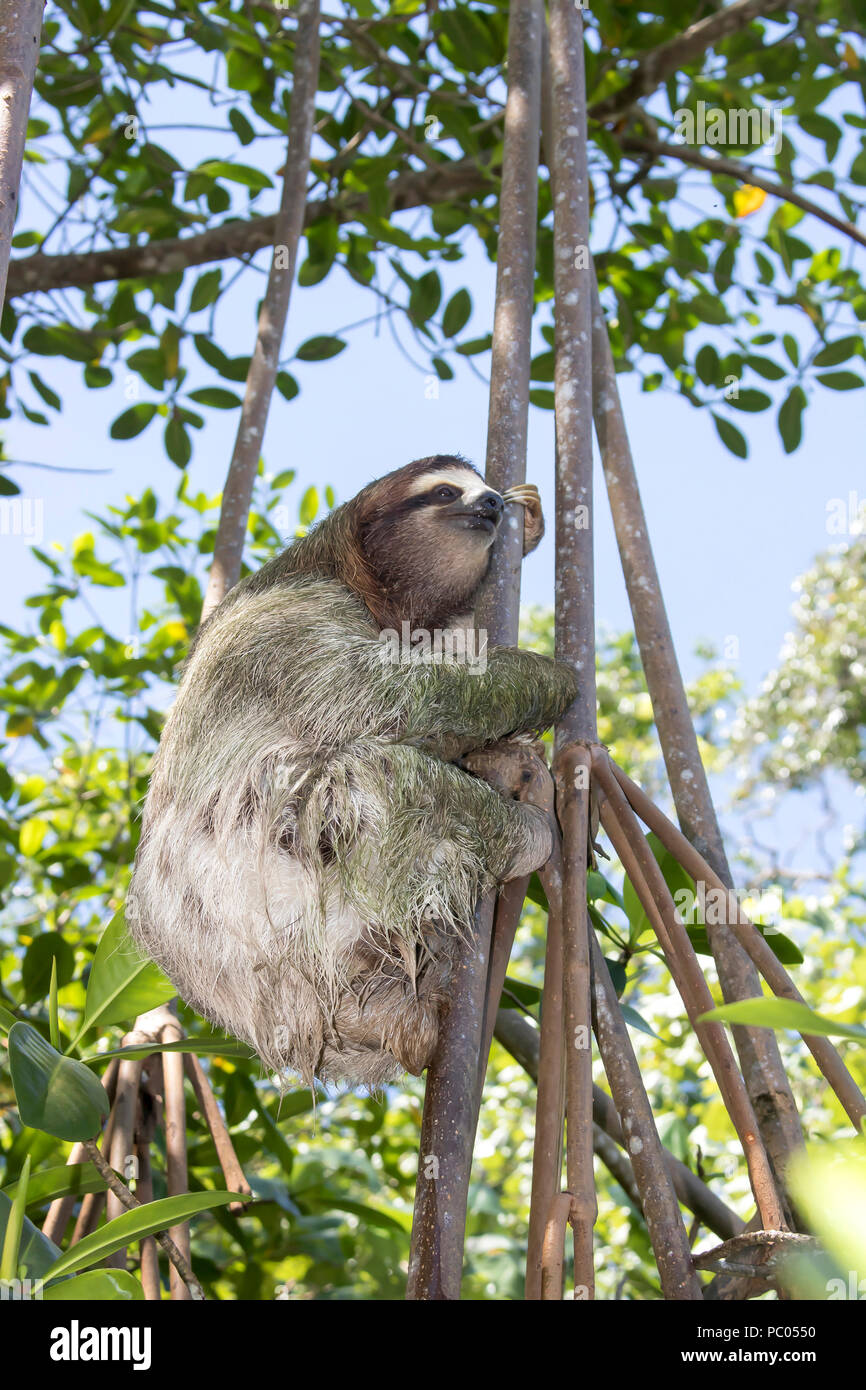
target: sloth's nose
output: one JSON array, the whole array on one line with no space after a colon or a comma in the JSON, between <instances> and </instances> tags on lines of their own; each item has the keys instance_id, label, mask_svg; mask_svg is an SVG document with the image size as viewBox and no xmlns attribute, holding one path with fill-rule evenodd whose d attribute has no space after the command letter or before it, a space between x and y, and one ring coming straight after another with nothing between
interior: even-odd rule
<instances>
[{"instance_id":1,"label":"sloth's nose","mask_svg":"<svg viewBox=\"0 0 866 1390\"><path fill-rule=\"evenodd\" d=\"M492 520L501 518L504 507L503 499L497 494L493 492L487 492L477 499L476 506L476 512Z\"/></svg>"}]
</instances>

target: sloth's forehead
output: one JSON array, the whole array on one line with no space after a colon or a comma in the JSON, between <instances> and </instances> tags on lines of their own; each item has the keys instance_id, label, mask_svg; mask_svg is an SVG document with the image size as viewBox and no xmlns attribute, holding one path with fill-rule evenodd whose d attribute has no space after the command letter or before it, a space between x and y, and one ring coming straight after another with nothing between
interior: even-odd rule
<instances>
[{"instance_id":1,"label":"sloth's forehead","mask_svg":"<svg viewBox=\"0 0 866 1390\"><path fill-rule=\"evenodd\" d=\"M477 492L489 491L484 481L473 469L457 465L449 466L445 465L428 471L414 479L408 491L408 496L413 497L428 493L437 486L443 484L458 488L466 495L472 495Z\"/></svg>"}]
</instances>

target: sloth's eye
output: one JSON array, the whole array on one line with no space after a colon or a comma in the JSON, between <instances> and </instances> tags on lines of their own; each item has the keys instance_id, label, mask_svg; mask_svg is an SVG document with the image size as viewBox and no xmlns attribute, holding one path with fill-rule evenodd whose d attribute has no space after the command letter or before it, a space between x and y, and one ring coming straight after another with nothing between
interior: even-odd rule
<instances>
[{"instance_id":1,"label":"sloth's eye","mask_svg":"<svg viewBox=\"0 0 866 1390\"><path fill-rule=\"evenodd\" d=\"M440 500L452 500L458 496L458 494L456 490L448 486L443 485L436 489L435 496Z\"/></svg>"}]
</instances>

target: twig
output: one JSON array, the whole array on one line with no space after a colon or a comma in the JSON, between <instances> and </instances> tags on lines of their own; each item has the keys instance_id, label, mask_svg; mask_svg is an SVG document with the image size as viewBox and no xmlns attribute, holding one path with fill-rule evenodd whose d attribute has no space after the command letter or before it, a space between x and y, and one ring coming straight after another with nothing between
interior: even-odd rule
<instances>
[{"instance_id":1,"label":"twig","mask_svg":"<svg viewBox=\"0 0 866 1390\"><path fill-rule=\"evenodd\" d=\"M821 1245L811 1236L787 1231L769 1230L746 1231L714 1248L693 1254L693 1265L699 1269L712 1268L720 1264L726 1264L731 1257L757 1249L767 1249L771 1255L781 1250L793 1247L818 1251ZM745 1271L753 1278L754 1273L747 1266ZM725 1272L734 1272L730 1265Z\"/></svg>"},{"instance_id":2,"label":"twig","mask_svg":"<svg viewBox=\"0 0 866 1390\"><path fill-rule=\"evenodd\" d=\"M862 246L866 246L866 233L849 221L835 215L796 190L773 179L758 168L721 155L709 155L686 145L673 144L638 136L621 137L622 149L639 151L679 161L708 171L713 174L727 175L745 184L759 188L772 196L799 208L837 230Z\"/></svg>"},{"instance_id":3,"label":"twig","mask_svg":"<svg viewBox=\"0 0 866 1390\"><path fill-rule=\"evenodd\" d=\"M236 1154L228 1129L208 1078L198 1058L192 1053L183 1054L184 1065L214 1143L228 1190L246 1193L250 1193L251 1189ZM236 1216L243 1212L243 1203L236 1202L229 1205L228 1211Z\"/></svg>"},{"instance_id":4,"label":"twig","mask_svg":"<svg viewBox=\"0 0 866 1390\"><path fill-rule=\"evenodd\" d=\"M729 888L733 882L701 757L668 621L625 424L606 324L599 300L593 268L593 412L612 516L640 653L671 789L681 827ZM788 1156L802 1145L802 1134L794 1101L775 1038L770 1031L738 1027L732 1030L749 1094L768 1151L777 1171L783 1171ZM736 940L710 928L708 933L725 999L747 998L761 992L758 973Z\"/></svg>"},{"instance_id":5,"label":"twig","mask_svg":"<svg viewBox=\"0 0 866 1390\"><path fill-rule=\"evenodd\" d=\"M593 755L593 772L602 790L601 821L653 926L689 1018L712 1069L746 1157L752 1188L766 1229L777 1229L786 1225L773 1176L748 1094L722 1025L698 1021L715 1006L684 925L677 918L676 909L663 875L609 766L606 752L600 749Z\"/></svg>"},{"instance_id":6,"label":"twig","mask_svg":"<svg viewBox=\"0 0 866 1390\"><path fill-rule=\"evenodd\" d=\"M280 208L274 230L274 248L266 292L261 306L256 342L250 365L238 430L224 491L212 565L202 611L203 622L239 577L252 495L271 399L279 367L280 349L286 323L303 220L319 69L319 0L298 0L298 20L289 121L289 146L286 159Z\"/></svg>"},{"instance_id":7,"label":"twig","mask_svg":"<svg viewBox=\"0 0 866 1390\"><path fill-rule=\"evenodd\" d=\"M724 1240L741 1233L744 1228L743 1220L730 1208L690 1169L665 1148L662 1155L679 1199L710 1230ZM497 1017L495 1035L500 1044L511 1054L533 1080L538 1080L540 1031L525 1020L517 1010L500 1008ZM595 1129L623 1149L628 1147L613 1100L600 1087L593 1086L593 1119ZM637 1204L643 1207L630 1160L623 1154L629 1176L627 1187L617 1171L615 1175L629 1193L637 1193ZM607 1164L606 1151L596 1145L595 1152Z\"/></svg>"},{"instance_id":8,"label":"twig","mask_svg":"<svg viewBox=\"0 0 866 1390\"><path fill-rule=\"evenodd\" d=\"M545 1226L542 1250L541 1297L542 1301L562 1301L563 1293L564 1245L566 1231L572 1204L572 1195L567 1192L557 1192L552 1200L550 1211Z\"/></svg>"},{"instance_id":9,"label":"twig","mask_svg":"<svg viewBox=\"0 0 866 1390\"><path fill-rule=\"evenodd\" d=\"M182 1195L188 1191L188 1181L186 1147L186 1110L184 1090L184 1066L183 1053L167 1052L160 1055L163 1076L164 1122L166 1153L166 1188L168 1196ZM159 1037L161 1042L181 1041L183 1032L172 1013L170 1005L163 1005L153 1023L159 1023ZM171 1228L169 1233L188 1264L190 1253L190 1238L188 1221ZM170 1293L172 1301L183 1301L191 1297L188 1285L175 1267L170 1274Z\"/></svg>"},{"instance_id":10,"label":"twig","mask_svg":"<svg viewBox=\"0 0 866 1390\"><path fill-rule=\"evenodd\" d=\"M552 856L539 873L548 903L543 1002L540 1031L537 1038L536 1071L537 1088L525 1292L526 1300L541 1300L543 1249L547 1220L553 1200L561 1185L565 1091L562 918L562 847L560 834L555 834Z\"/></svg>"},{"instance_id":11,"label":"twig","mask_svg":"<svg viewBox=\"0 0 866 1390\"><path fill-rule=\"evenodd\" d=\"M674 1301L701 1300L700 1284L691 1265L691 1253L677 1200L638 1065L605 960L593 931L590 936L593 970L593 996L594 1028L606 1074L625 1135L665 1298Z\"/></svg>"},{"instance_id":12,"label":"twig","mask_svg":"<svg viewBox=\"0 0 866 1390\"><path fill-rule=\"evenodd\" d=\"M589 838L590 756L586 746L572 745L558 756L556 770L558 814L563 838L563 882L562 911L564 1026L567 1128L566 1132L567 1186L572 1195L571 1214L575 1252L575 1290L583 1300L594 1297L593 1230L598 1211L593 1176L591 974L586 869Z\"/></svg>"},{"instance_id":13,"label":"twig","mask_svg":"<svg viewBox=\"0 0 866 1390\"><path fill-rule=\"evenodd\" d=\"M142 1205L120 1179L102 1154L95 1142L86 1140L85 1147L88 1157L103 1177L110 1191L124 1209L130 1210L139 1209ZM168 1233L164 1232L156 1232L155 1238L165 1251L174 1268L184 1281L190 1292L190 1297L198 1301L203 1301L205 1297L204 1291L186 1259Z\"/></svg>"},{"instance_id":14,"label":"twig","mask_svg":"<svg viewBox=\"0 0 866 1390\"><path fill-rule=\"evenodd\" d=\"M153 1236L148 1236L140 1242L140 1277L146 1301L161 1301L161 1289L156 1241ZM140 1157L139 1177L137 1186L141 1204L146 1205L153 1200L153 1184L149 1145L143 1145Z\"/></svg>"},{"instance_id":15,"label":"twig","mask_svg":"<svg viewBox=\"0 0 866 1390\"><path fill-rule=\"evenodd\" d=\"M611 764L614 774L635 811L670 851L696 883L703 883L725 893L728 908L724 925L729 926L777 996L802 1004L806 1002L763 936L739 906L736 896L685 837L618 766ZM804 1034L803 1038L820 1069L858 1130L866 1116L866 1100L830 1039Z\"/></svg>"}]
</instances>

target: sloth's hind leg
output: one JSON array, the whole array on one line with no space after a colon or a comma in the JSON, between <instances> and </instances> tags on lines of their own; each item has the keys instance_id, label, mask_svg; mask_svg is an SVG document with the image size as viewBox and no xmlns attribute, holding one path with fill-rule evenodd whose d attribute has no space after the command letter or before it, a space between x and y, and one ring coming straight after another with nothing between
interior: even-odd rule
<instances>
[{"instance_id":1,"label":"sloth's hind leg","mask_svg":"<svg viewBox=\"0 0 866 1390\"><path fill-rule=\"evenodd\" d=\"M439 1014L450 976L454 936L425 923L420 941L412 942L374 930L366 932L353 954L351 979L340 998L322 1056L320 1074L333 1081L346 1078L375 1087L387 1083L405 1071L419 1076L432 1058L438 1037Z\"/></svg>"}]
</instances>

